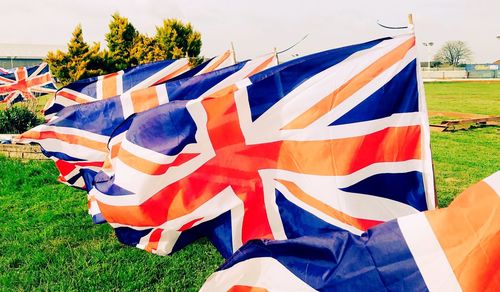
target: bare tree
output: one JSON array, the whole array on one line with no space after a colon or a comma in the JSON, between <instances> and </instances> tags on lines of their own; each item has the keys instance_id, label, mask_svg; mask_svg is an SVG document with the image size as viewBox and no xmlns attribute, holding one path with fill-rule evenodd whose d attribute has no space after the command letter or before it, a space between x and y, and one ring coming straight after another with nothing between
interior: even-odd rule
<instances>
[{"instance_id":1,"label":"bare tree","mask_svg":"<svg viewBox=\"0 0 500 292\"><path fill-rule=\"evenodd\" d=\"M443 46L437 53L434 57L435 61L455 66L471 61L472 57L472 52L464 41L447 41Z\"/></svg>"}]
</instances>

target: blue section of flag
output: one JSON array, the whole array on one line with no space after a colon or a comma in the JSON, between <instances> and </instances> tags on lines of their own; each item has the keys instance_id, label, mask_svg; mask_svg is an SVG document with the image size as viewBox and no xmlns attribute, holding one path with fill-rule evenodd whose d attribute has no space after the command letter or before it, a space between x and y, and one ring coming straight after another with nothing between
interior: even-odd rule
<instances>
[{"instance_id":1,"label":"blue section of flag","mask_svg":"<svg viewBox=\"0 0 500 292\"><path fill-rule=\"evenodd\" d=\"M150 233L152 230L152 228L140 230L133 229L125 227L118 227L114 229L114 230L117 237L120 242L125 244L134 246L138 244L139 244L141 238L146 235Z\"/></svg>"},{"instance_id":2,"label":"blue section of flag","mask_svg":"<svg viewBox=\"0 0 500 292\"><path fill-rule=\"evenodd\" d=\"M232 244L232 229L231 212L227 211L216 218L212 220L214 222L210 225L211 229L207 236L211 242L217 249L221 255L225 258L229 258L234 252Z\"/></svg>"},{"instance_id":3,"label":"blue section of flag","mask_svg":"<svg viewBox=\"0 0 500 292\"><path fill-rule=\"evenodd\" d=\"M423 177L421 172L415 171L402 173L385 173L377 174L360 181L357 183L345 188L341 188L341 190L346 192L357 193L382 197L400 202L411 206L420 211L424 211L428 209L426 205Z\"/></svg>"},{"instance_id":4,"label":"blue section of flag","mask_svg":"<svg viewBox=\"0 0 500 292\"><path fill-rule=\"evenodd\" d=\"M79 161L83 161L82 159L73 157L65 153L52 151L49 151L43 147L41 147L41 152L47 157L54 157L61 160L68 161L76 162Z\"/></svg>"},{"instance_id":5,"label":"blue section of flag","mask_svg":"<svg viewBox=\"0 0 500 292\"><path fill-rule=\"evenodd\" d=\"M123 121L123 111L119 97L114 97L112 98L91 103L73 105L65 108L58 113L59 118L47 124L52 126L73 128L86 131L97 134L109 136L112 134L117 125Z\"/></svg>"},{"instance_id":6,"label":"blue section of flag","mask_svg":"<svg viewBox=\"0 0 500 292\"><path fill-rule=\"evenodd\" d=\"M423 291L427 288L396 221L391 221L373 228L362 236L357 236L345 231L339 231L323 233L316 236L306 236L280 241L257 240L251 241L238 250L218 271L222 271L251 258L271 257L276 260L296 276L316 290L327 291Z\"/></svg>"},{"instance_id":7,"label":"blue section of flag","mask_svg":"<svg viewBox=\"0 0 500 292\"><path fill-rule=\"evenodd\" d=\"M141 82L145 80L155 74L159 71L175 62L177 60L165 60L141 65L124 70L123 81L123 93L129 90Z\"/></svg>"},{"instance_id":8,"label":"blue section of flag","mask_svg":"<svg viewBox=\"0 0 500 292\"><path fill-rule=\"evenodd\" d=\"M112 194L112 196L122 196L129 195L133 194L129 191L115 184L114 183L114 177L109 177L106 173L102 172L98 172L92 180L88 179L93 183L91 184L99 184L99 189L103 191L105 191Z\"/></svg>"},{"instance_id":9,"label":"blue section of flag","mask_svg":"<svg viewBox=\"0 0 500 292\"><path fill-rule=\"evenodd\" d=\"M416 61L414 60L388 82L370 96L348 112L332 123L331 125L339 125L372 120L387 117L397 113L418 112L418 90L417 79L415 74L416 70Z\"/></svg>"},{"instance_id":10,"label":"blue section of flag","mask_svg":"<svg viewBox=\"0 0 500 292\"><path fill-rule=\"evenodd\" d=\"M200 96L208 90L216 85L223 80L242 68L246 62L240 62L240 63L221 69L189 78L173 81L167 83L167 89L169 100L185 100L192 99L196 98Z\"/></svg>"},{"instance_id":11,"label":"blue section of flag","mask_svg":"<svg viewBox=\"0 0 500 292\"><path fill-rule=\"evenodd\" d=\"M285 197L279 190L275 190L276 197L276 201L283 224L284 230L287 238L294 238L306 235L322 234L328 232L344 230L336 226L326 222L289 201Z\"/></svg>"},{"instance_id":12,"label":"blue section of flag","mask_svg":"<svg viewBox=\"0 0 500 292\"><path fill-rule=\"evenodd\" d=\"M96 77L89 77L89 78L78 80L67 85L60 89L61 90L65 88L67 88L91 97L97 98L96 81L97 83L98 78Z\"/></svg>"},{"instance_id":13,"label":"blue section of flag","mask_svg":"<svg viewBox=\"0 0 500 292\"><path fill-rule=\"evenodd\" d=\"M142 147L150 149L156 152L168 155L176 155L188 144L196 142L195 135L197 128L195 123L186 107L187 101L174 101L169 103L167 107L158 107L145 112L141 115L136 116L127 135L127 139L131 142ZM151 127L152 123L156 127ZM149 131L144 131L146 129Z\"/></svg>"}]
</instances>

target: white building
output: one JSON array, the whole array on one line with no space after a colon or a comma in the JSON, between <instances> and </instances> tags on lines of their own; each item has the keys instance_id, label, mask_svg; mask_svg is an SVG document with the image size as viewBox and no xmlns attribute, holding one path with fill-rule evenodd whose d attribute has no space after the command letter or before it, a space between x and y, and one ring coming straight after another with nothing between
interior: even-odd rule
<instances>
[{"instance_id":1,"label":"white building","mask_svg":"<svg viewBox=\"0 0 500 292\"><path fill-rule=\"evenodd\" d=\"M57 45L35 44L0 44L0 67L8 69L17 67L22 66L30 66L38 64L46 57L49 51L64 50L67 48L63 45Z\"/></svg>"}]
</instances>

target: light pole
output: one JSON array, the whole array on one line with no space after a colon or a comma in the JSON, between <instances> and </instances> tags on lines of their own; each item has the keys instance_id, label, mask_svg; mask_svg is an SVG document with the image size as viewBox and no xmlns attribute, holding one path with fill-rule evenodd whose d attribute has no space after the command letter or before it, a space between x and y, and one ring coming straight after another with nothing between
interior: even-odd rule
<instances>
[{"instance_id":1,"label":"light pole","mask_svg":"<svg viewBox=\"0 0 500 292\"><path fill-rule=\"evenodd\" d=\"M431 61L430 56L430 47L431 47L435 44L432 42L423 42L422 44L427 48L428 62L428 69L430 72L430 65Z\"/></svg>"}]
</instances>

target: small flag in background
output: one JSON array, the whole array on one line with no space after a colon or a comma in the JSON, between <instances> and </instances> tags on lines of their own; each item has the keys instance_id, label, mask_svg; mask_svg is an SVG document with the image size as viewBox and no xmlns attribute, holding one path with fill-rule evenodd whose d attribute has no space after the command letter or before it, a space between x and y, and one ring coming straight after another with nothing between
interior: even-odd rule
<instances>
[{"instance_id":1,"label":"small flag in background","mask_svg":"<svg viewBox=\"0 0 500 292\"><path fill-rule=\"evenodd\" d=\"M237 252L215 273L208 278L200 291L240 291L235 288L246 288L241 291L249 291L253 288L258 291L415 291L500 291L500 171L491 176L469 188L456 198L448 208L410 215L373 227L361 236L354 235L345 231L332 231L316 236L277 241L258 240L249 242Z\"/></svg>"},{"instance_id":2,"label":"small flag in background","mask_svg":"<svg viewBox=\"0 0 500 292\"><path fill-rule=\"evenodd\" d=\"M12 70L10 70L0 67L0 74L7 74L12 72Z\"/></svg>"},{"instance_id":3,"label":"small flag in background","mask_svg":"<svg viewBox=\"0 0 500 292\"><path fill-rule=\"evenodd\" d=\"M370 227L395 218L435 207L425 99L419 94L414 35L406 35L332 50L296 59L254 75L235 85L201 99L172 102L134 117L118 149L110 153L118 153L111 172L102 172L97 175L95 188L91 191L104 218L113 226L120 241L159 254L168 254L188 242L193 230L209 236L223 256L227 257L248 241L254 239L282 239L319 234L333 225L359 235Z\"/></svg>"},{"instance_id":4,"label":"small flag in background","mask_svg":"<svg viewBox=\"0 0 500 292\"><path fill-rule=\"evenodd\" d=\"M15 68L12 72L0 73L0 103L4 103L13 104L19 102L36 98L36 94L45 94L55 92L57 90L53 82L47 62L31 67L21 67Z\"/></svg>"}]
</instances>

